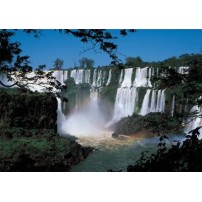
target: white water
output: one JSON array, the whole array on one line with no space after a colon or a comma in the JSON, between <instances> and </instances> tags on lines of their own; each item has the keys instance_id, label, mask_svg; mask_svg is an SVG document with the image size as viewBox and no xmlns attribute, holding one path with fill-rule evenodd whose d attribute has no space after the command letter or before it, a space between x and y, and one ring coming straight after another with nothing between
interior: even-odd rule
<instances>
[{"instance_id":1,"label":"white water","mask_svg":"<svg viewBox=\"0 0 202 202\"><path fill-rule=\"evenodd\" d=\"M177 73L184 74L188 74L188 71L189 67L182 66L180 67L179 67L177 71L179 72Z\"/></svg>"},{"instance_id":2,"label":"white water","mask_svg":"<svg viewBox=\"0 0 202 202\"><path fill-rule=\"evenodd\" d=\"M102 84L103 79L102 81L103 74L102 70L98 70L98 76L96 84L97 87L101 87L103 83Z\"/></svg>"},{"instance_id":3,"label":"white water","mask_svg":"<svg viewBox=\"0 0 202 202\"><path fill-rule=\"evenodd\" d=\"M128 87L128 88L132 86L132 82L131 79L132 81L132 76L133 68L127 68L129 69L125 69L125 72L123 81L121 85L122 88L127 87Z\"/></svg>"},{"instance_id":4,"label":"white water","mask_svg":"<svg viewBox=\"0 0 202 202\"><path fill-rule=\"evenodd\" d=\"M120 86L123 80L123 72L124 70L122 68L119 80L119 81Z\"/></svg>"},{"instance_id":5,"label":"white water","mask_svg":"<svg viewBox=\"0 0 202 202\"><path fill-rule=\"evenodd\" d=\"M151 90L152 89L147 89L143 102L140 112L140 115L144 116L145 115L149 113L149 100L150 102L149 98Z\"/></svg>"},{"instance_id":6,"label":"white water","mask_svg":"<svg viewBox=\"0 0 202 202\"><path fill-rule=\"evenodd\" d=\"M84 82L87 83L91 84L90 83L90 75L91 71L90 70L86 70L84 71L85 77Z\"/></svg>"},{"instance_id":7,"label":"white water","mask_svg":"<svg viewBox=\"0 0 202 202\"><path fill-rule=\"evenodd\" d=\"M112 122L109 122L112 124L119 120L123 117L131 116L132 115L134 111L135 103L137 92L136 88L132 87L133 88L118 88L116 98L115 104L115 108L113 117Z\"/></svg>"},{"instance_id":8,"label":"white water","mask_svg":"<svg viewBox=\"0 0 202 202\"><path fill-rule=\"evenodd\" d=\"M65 70L63 72L63 83L67 78L68 80L68 72L69 71Z\"/></svg>"},{"instance_id":9,"label":"white water","mask_svg":"<svg viewBox=\"0 0 202 202\"><path fill-rule=\"evenodd\" d=\"M138 98L138 92L137 87L151 87L151 83L150 81L151 75L152 73L151 68L146 67L144 68L138 68L140 67L136 68L136 72L134 81L132 83L132 78L133 68L131 68L125 69L123 81L122 82L123 71L122 69L121 74L119 80L119 84L122 80L121 87L117 89L117 92L115 102L113 118L112 119L106 126L109 126L118 121L122 118L125 117L130 116L134 113L136 106L136 105ZM145 95L140 112L141 115L145 115L150 112L162 112L164 111L165 103L165 99L164 90L156 91L158 90L152 90L148 89ZM151 95L149 94L152 93Z\"/></svg>"},{"instance_id":10,"label":"white water","mask_svg":"<svg viewBox=\"0 0 202 202\"><path fill-rule=\"evenodd\" d=\"M138 67L137 69L136 67L136 74L135 79L133 83L134 86L137 87L150 87L152 86L150 80L151 72L149 68L148 67L142 68Z\"/></svg>"},{"instance_id":11,"label":"white water","mask_svg":"<svg viewBox=\"0 0 202 202\"><path fill-rule=\"evenodd\" d=\"M125 69L125 72L123 81L120 88L117 89L117 92L115 101L114 112L112 120L108 123L106 124L106 128L107 127L118 121L123 117L129 116L133 114L135 106L135 103L137 95L137 89L133 87L131 87L132 85L132 80L131 82L132 76L133 68L127 68L129 69Z\"/></svg>"},{"instance_id":12,"label":"white water","mask_svg":"<svg viewBox=\"0 0 202 202\"><path fill-rule=\"evenodd\" d=\"M111 77L112 73L110 68L109 73L108 79L106 85L109 85L111 81Z\"/></svg>"},{"instance_id":13,"label":"white water","mask_svg":"<svg viewBox=\"0 0 202 202\"><path fill-rule=\"evenodd\" d=\"M144 97L142 106L139 114L143 116L151 112L164 112L165 108L165 89L163 90L154 90L148 89Z\"/></svg>"},{"instance_id":14,"label":"white water","mask_svg":"<svg viewBox=\"0 0 202 202\"><path fill-rule=\"evenodd\" d=\"M70 74L70 77L74 78L75 83L78 84L83 82L83 71L85 70L81 69L78 69L80 70L72 70Z\"/></svg>"},{"instance_id":15,"label":"white water","mask_svg":"<svg viewBox=\"0 0 202 202\"><path fill-rule=\"evenodd\" d=\"M97 69L94 69L93 75L93 79L92 86L95 87L96 87L97 79Z\"/></svg>"}]
</instances>

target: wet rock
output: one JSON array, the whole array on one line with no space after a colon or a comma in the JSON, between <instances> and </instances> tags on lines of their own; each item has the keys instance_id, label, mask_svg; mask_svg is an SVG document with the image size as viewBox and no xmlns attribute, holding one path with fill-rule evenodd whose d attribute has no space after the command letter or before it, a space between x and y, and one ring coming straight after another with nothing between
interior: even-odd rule
<instances>
[{"instance_id":1,"label":"wet rock","mask_svg":"<svg viewBox=\"0 0 202 202\"><path fill-rule=\"evenodd\" d=\"M118 138L119 137L118 133L114 133L116 132L112 133L112 137L114 138Z\"/></svg>"}]
</instances>

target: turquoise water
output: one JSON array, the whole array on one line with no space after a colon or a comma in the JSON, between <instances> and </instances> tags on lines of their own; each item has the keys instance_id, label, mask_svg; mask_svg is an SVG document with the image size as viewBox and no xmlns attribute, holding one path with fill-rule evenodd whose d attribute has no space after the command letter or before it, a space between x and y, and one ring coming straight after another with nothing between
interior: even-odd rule
<instances>
[{"instance_id":1,"label":"turquoise water","mask_svg":"<svg viewBox=\"0 0 202 202\"><path fill-rule=\"evenodd\" d=\"M148 139L132 138L125 137L122 139L115 139L108 136L104 136L102 137L86 137L78 139L78 143L84 146L93 146L96 150L92 153L84 160L77 165L73 166L71 172L105 172L110 169L112 169L115 171L120 171L118 170L126 171L128 165L132 165L140 158L141 152L146 151L155 151L158 140L156 137Z\"/></svg>"}]
</instances>

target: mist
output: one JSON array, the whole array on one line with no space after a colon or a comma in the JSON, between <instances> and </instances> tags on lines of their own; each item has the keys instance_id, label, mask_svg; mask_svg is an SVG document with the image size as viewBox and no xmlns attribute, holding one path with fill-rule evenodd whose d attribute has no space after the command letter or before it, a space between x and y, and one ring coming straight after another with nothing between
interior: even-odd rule
<instances>
[{"instance_id":1,"label":"mist","mask_svg":"<svg viewBox=\"0 0 202 202\"><path fill-rule=\"evenodd\" d=\"M94 136L101 135L105 129L104 128L105 120L103 115L99 109L98 104L98 93L99 92L95 91L90 93L90 100L84 105L76 108L72 113L67 116L66 116L62 113L61 106L61 102L59 98L58 101L58 117L57 121L58 129L58 133L61 135L73 135L77 137L84 136Z\"/></svg>"}]
</instances>

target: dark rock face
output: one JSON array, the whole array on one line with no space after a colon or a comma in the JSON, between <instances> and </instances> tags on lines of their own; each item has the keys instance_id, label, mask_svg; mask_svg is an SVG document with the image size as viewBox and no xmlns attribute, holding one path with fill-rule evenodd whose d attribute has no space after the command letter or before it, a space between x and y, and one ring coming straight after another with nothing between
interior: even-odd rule
<instances>
[{"instance_id":1,"label":"dark rock face","mask_svg":"<svg viewBox=\"0 0 202 202\"><path fill-rule=\"evenodd\" d=\"M118 138L119 137L118 133L114 133L116 132L112 133L112 137L114 138Z\"/></svg>"}]
</instances>

